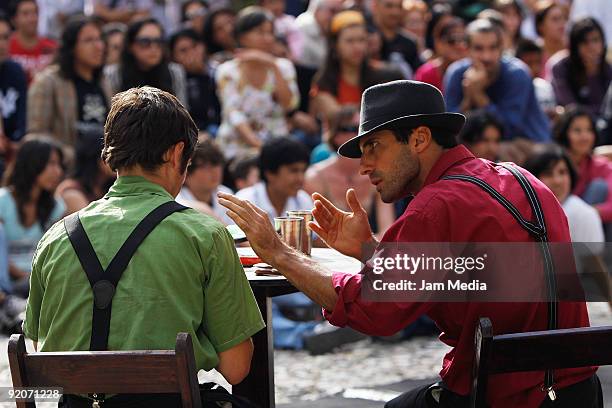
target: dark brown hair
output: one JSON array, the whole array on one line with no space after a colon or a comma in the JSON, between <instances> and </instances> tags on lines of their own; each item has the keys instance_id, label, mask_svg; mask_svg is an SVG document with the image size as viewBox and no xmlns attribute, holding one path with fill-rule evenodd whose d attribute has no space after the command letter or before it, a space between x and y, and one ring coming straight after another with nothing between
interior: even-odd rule
<instances>
[{"instance_id":1,"label":"dark brown hair","mask_svg":"<svg viewBox=\"0 0 612 408\"><path fill-rule=\"evenodd\" d=\"M182 171L184 172L191 157L197 142L198 132L197 127L188 112L178 99L169 93L156 88L147 86L135 88L119 93L113 97L111 108L106 121L104 133L104 147L102 151L102 159L114 170L129 168L136 165L140 166L145 170L151 171L156 169L164 163L163 155L170 148L180 142L184 142L184 147L182 159Z\"/></svg>"}]
</instances>

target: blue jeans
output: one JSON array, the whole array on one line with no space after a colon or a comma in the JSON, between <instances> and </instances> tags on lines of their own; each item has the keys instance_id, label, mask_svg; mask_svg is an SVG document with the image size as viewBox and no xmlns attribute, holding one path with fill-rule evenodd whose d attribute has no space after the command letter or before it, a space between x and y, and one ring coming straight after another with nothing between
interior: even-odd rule
<instances>
[{"instance_id":1,"label":"blue jeans","mask_svg":"<svg viewBox=\"0 0 612 408\"><path fill-rule=\"evenodd\" d=\"M294 321L284 317L280 311L280 307L309 307L313 305L312 301L301 292L290 294L272 298L272 319L274 348L286 348L299 350L303 349L303 339L304 335L309 334L318 323L317 321L303 322Z\"/></svg>"}]
</instances>

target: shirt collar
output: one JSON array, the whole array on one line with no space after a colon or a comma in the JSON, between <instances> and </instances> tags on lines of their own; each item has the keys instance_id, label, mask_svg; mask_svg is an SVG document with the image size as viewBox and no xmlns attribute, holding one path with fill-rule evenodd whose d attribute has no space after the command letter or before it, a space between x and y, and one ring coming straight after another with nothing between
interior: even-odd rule
<instances>
[{"instance_id":1,"label":"shirt collar","mask_svg":"<svg viewBox=\"0 0 612 408\"><path fill-rule=\"evenodd\" d=\"M169 192L164 189L161 185L154 183L140 176L122 176L117 178L114 184L113 184L104 198L129 196L149 194L165 196L171 199L174 199Z\"/></svg>"},{"instance_id":2,"label":"shirt collar","mask_svg":"<svg viewBox=\"0 0 612 408\"><path fill-rule=\"evenodd\" d=\"M423 185L423 187L433 183L439 179L452 167L456 165L460 162L469 159L473 159L476 157L463 145L459 145L452 148L443 153L438 159L430 171Z\"/></svg>"}]
</instances>

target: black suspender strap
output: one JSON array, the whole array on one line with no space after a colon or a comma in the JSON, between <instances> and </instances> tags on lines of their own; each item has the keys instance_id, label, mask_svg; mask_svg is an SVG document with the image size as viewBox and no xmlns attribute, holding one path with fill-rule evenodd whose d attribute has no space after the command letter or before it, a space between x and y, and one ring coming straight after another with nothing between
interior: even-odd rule
<instances>
[{"instance_id":1,"label":"black suspender strap","mask_svg":"<svg viewBox=\"0 0 612 408\"><path fill-rule=\"evenodd\" d=\"M111 261L106 270L103 269L79 218L78 213L74 213L64 219L64 225L71 243L87 276L94 293L94 299L90 347L91 351L107 350L111 318L112 300L118 283L129 262L139 246L153 229L163 220L172 213L188 209L172 200L159 206L149 213L136 227Z\"/></svg>"},{"instance_id":2,"label":"black suspender strap","mask_svg":"<svg viewBox=\"0 0 612 408\"><path fill-rule=\"evenodd\" d=\"M442 177L442 179L451 180L459 180L469 182L480 187L503 206L534 239L539 242L544 262L546 282L549 297L548 306L548 330L553 330L557 328L557 291L555 271L549 244L543 210L540 202L532 186L528 180L516 167L505 164L497 164L510 172L517 180L525 193L535 218L535 221L526 220L520 213L514 205L496 190L484 181L476 177L467 175L449 175ZM556 398L553 388L554 380L552 370L545 370L544 388L551 400Z\"/></svg>"}]
</instances>

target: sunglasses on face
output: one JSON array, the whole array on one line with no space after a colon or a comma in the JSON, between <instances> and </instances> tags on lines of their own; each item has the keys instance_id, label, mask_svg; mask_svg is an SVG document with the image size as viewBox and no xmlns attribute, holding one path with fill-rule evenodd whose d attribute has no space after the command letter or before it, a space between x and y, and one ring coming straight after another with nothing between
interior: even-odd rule
<instances>
[{"instance_id":1,"label":"sunglasses on face","mask_svg":"<svg viewBox=\"0 0 612 408\"><path fill-rule=\"evenodd\" d=\"M164 40L160 37L139 37L134 40L134 43L141 47L145 48L149 48L153 45L160 46L160 47L164 44Z\"/></svg>"}]
</instances>

